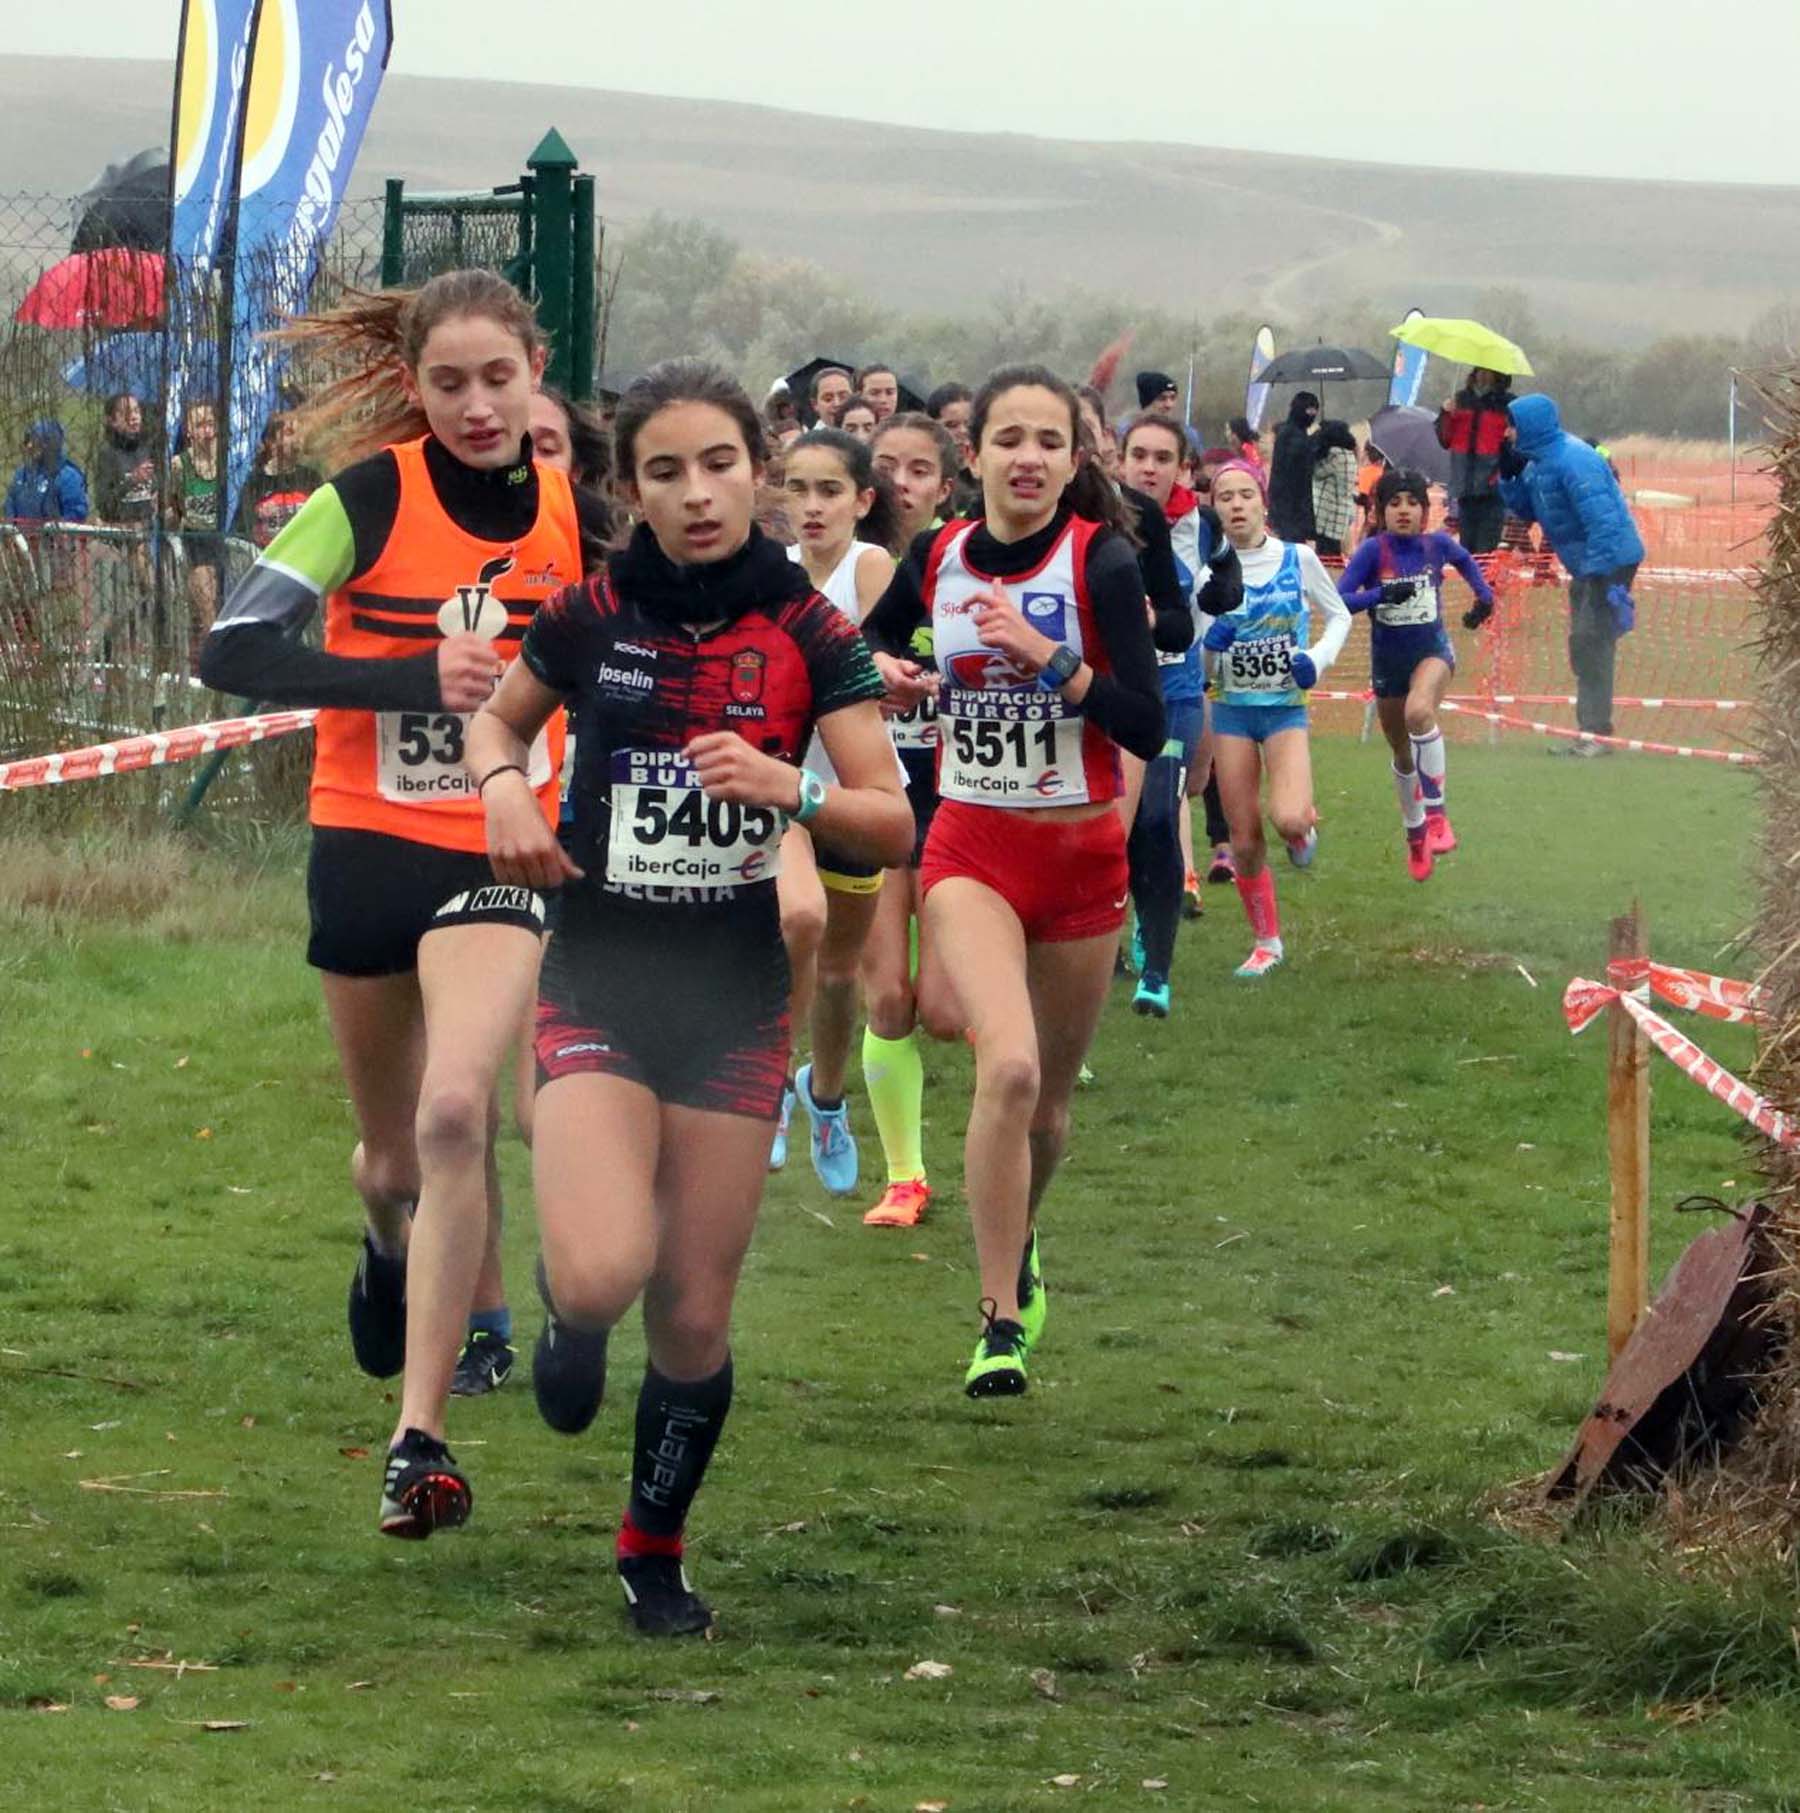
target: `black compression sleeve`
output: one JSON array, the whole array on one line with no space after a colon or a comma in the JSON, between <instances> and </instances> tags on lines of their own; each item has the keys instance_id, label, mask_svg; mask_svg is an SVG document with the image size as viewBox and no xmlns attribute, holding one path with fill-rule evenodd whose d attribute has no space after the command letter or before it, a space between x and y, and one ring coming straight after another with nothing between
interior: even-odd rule
<instances>
[{"instance_id":1,"label":"black compression sleeve","mask_svg":"<svg viewBox=\"0 0 1800 1813\"><path fill-rule=\"evenodd\" d=\"M1161 507L1145 494L1126 487L1125 495L1135 508L1142 547L1137 556L1142 582L1155 614L1152 640L1156 649L1171 653L1185 652L1194 639L1194 618L1176 566L1167 518Z\"/></svg>"},{"instance_id":2,"label":"black compression sleeve","mask_svg":"<svg viewBox=\"0 0 1800 1813\"><path fill-rule=\"evenodd\" d=\"M209 636L202 650L200 677L213 690L279 706L439 712L442 708L435 650L405 658L366 658L328 654L296 642L275 625L247 622Z\"/></svg>"},{"instance_id":3,"label":"black compression sleeve","mask_svg":"<svg viewBox=\"0 0 1800 1813\"><path fill-rule=\"evenodd\" d=\"M930 550L936 532L928 531L916 538L881 598L862 620L861 630L873 648L893 656L909 656L914 632L928 620L923 588Z\"/></svg>"},{"instance_id":4,"label":"black compression sleeve","mask_svg":"<svg viewBox=\"0 0 1800 1813\"><path fill-rule=\"evenodd\" d=\"M1136 560L1122 538L1108 537L1089 549L1086 578L1093 616L1112 671L1094 673L1080 710L1123 748L1147 761L1159 756L1166 732L1161 687L1150 628L1145 617L1143 583Z\"/></svg>"}]
</instances>

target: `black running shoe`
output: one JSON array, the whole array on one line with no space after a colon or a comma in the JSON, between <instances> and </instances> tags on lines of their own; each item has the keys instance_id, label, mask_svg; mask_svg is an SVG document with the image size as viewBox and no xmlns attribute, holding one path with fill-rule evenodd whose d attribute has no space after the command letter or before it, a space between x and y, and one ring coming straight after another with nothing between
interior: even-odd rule
<instances>
[{"instance_id":1,"label":"black running shoe","mask_svg":"<svg viewBox=\"0 0 1800 1813\"><path fill-rule=\"evenodd\" d=\"M1019 1321L993 1317L993 1299L983 1299L982 1310L986 1323L965 1376L965 1394L971 1397L1022 1395L1028 1388L1028 1361L1030 1342L1025 1328Z\"/></svg>"},{"instance_id":2,"label":"black running shoe","mask_svg":"<svg viewBox=\"0 0 1800 1813\"><path fill-rule=\"evenodd\" d=\"M583 1432L595 1419L604 1396L608 1334L592 1334L572 1329L558 1319L547 1289L541 1258L537 1270L537 1288L547 1317L534 1348L533 1373L534 1394L542 1418L553 1430L571 1435Z\"/></svg>"},{"instance_id":3,"label":"black running shoe","mask_svg":"<svg viewBox=\"0 0 1800 1813\"><path fill-rule=\"evenodd\" d=\"M348 1324L357 1365L372 1377L389 1378L401 1372L404 1366L406 1329L406 1263L404 1255L394 1259L378 1253L365 1229L360 1256L348 1295Z\"/></svg>"},{"instance_id":4,"label":"black running shoe","mask_svg":"<svg viewBox=\"0 0 1800 1813\"><path fill-rule=\"evenodd\" d=\"M632 1622L639 1632L648 1636L673 1636L704 1633L714 1621L711 1607L692 1591L680 1559L669 1556L622 1557L616 1564Z\"/></svg>"},{"instance_id":5,"label":"black running shoe","mask_svg":"<svg viewBox=\"0 0 1800 1813\"><path fill-rule=\"evenodd\" d=\"M509 1378L517 1358L516 1348L496 1334L483 1330L469 1334L458 1359L451 1384L451 1395L466 1397L485 1395L499 1389Z\"/></svg>"},{"instance_id":6,"label":"black running shoe","mask_svg":"<svg viewBox=\"0 0 1800 1813\"><path fill-rule=\"evenodd\" d=\"M380 1513L380 1532L402 1539L425 1540L436 1530L456 1528L466 1523L472 1511L472 1491L446 1444L416 1429L409 1427L388 1454Z\"/></svg>"}]
</instances>

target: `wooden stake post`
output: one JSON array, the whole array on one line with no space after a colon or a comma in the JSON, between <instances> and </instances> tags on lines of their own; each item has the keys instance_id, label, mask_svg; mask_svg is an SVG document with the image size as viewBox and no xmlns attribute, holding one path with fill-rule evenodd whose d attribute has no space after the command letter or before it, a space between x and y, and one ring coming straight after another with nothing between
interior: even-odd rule
<instances>
[{"instance_id":1,"label":"wooden stake post","mask_svg":"<svg viewBox=\"0 0 1800 1813\"><path fill-rule=\"evenodd\" d=\"M1608 1120L1611 1184L1608 1320L1609 1360L1616 1358L1647 1309L1649 1298L1649 1116L1650 1102L1649 1041L1625 1008L1618 1001L1609 1006ZM1640 905L1635 901L1630 912L1611 921L1609 955L1613 961L1649 957L1648 935Z\"/></svg>"}]
</instances>

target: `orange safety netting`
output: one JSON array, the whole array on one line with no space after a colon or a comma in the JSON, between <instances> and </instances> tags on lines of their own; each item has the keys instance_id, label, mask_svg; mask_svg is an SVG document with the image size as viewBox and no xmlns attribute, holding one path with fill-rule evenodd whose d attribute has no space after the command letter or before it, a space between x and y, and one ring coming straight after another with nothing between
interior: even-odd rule
<instances>
[{"instance_id":1,"label":"orange safety netting","mask_svg":"<svg viewBox=\"0 0 1800 1813\"><path fill-rule=\"evenodd\" d=\"M1619 738L1737 753L1753 748L1756 667L1753 577L1764 551L1774 494L1768 475L1738 470L1734 504L1729 470L1633 460L1620 473L1647 549L1635 584L1636 628L1618 643L1615 730ZM1495 615L1480 632L1464 631L1459 618L1472 599L1458 577L1446 573L1445 611L1458 657L1450 694L1473 709L1444 718L1445 733L1466 741L1531 736L1533 721L1574 727L1574 682L1567 655L1567 575L1537 540L1510 523L1509 545L1480 560L1498 597ZM1368 627L1360 622L1327 682L1340 696L1314 695L1318 729L1343 733L1361 726L1365 705L1357 695L1368 682Z\"/></svg>"}]
</instances>

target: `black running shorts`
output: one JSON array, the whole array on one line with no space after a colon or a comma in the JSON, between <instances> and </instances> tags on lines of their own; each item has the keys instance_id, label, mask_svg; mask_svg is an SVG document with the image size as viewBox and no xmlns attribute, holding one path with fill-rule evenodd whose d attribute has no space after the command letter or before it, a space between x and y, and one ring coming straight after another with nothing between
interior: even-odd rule
<instances>
[{"instance_id":1,"label":"black running shorts","mask_svg":"<svg viewBox=\"0 0 1800 1813\"><path fill-rule=\"evenodd\" d=\"M495 884L486 856L437 848L370 831L315 826L308 868L307 887L311 929L306 960L316 969L353 978L406 974L416 969L419 942L428 931L469 924L513 925L536 934L545 928L544 898L533 889Z\"/></svg>"},{"instance_id":2,"label":"black running shorts","mask_svg":"<svg viewBox=\"0 0 1800 1813\"><path fill-rule=\"evenodd\" d=\"M788 973L773 883L745 890L741 899L722 909L616 902L584 886L571 891L541 974L535 1038L539 1086L582 1072L617 1076L641 1085L667 1104L773 1121L779 1111L789 1056Z\"/></svg>"}]
</instances>

